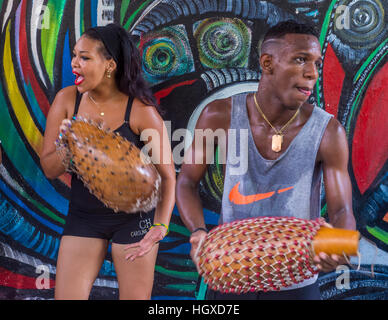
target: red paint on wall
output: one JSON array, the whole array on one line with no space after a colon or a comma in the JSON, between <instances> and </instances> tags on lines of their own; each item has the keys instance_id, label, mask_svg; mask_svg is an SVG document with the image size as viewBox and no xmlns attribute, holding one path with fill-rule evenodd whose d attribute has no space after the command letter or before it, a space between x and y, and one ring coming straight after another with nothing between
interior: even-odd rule
<instances>
[{"instance_id":1,"label":"red paint on wall","mask_svg":"<svg viewBox=\"0 0 388 320\"><path fill-rule=\"evenodd\" d=\"M366 92L364 100L357 121L354 132L352 147L352 157L353 169L357 183L361 193L363 194L371 184L387 160L388 156L388 89L388 64L386 64L376 75L371 82Z\"/></svg>"},{"instance_id":2,"label":"red paint on wall","mask_svg":"<svg viewBox=\"0 0 388 320\"><path fill-rule=\"evenodd\" d=\"M0 288L1 286L5 287L9 287L17 289L38 289L36 283L38 276L39 278L39 274L38 273L36 278L26 276L19 274L14 273L6 269L0 267ZM55 281L50 279L49 282L49 288L47 288L47 289L55 287Z\"/></svg>"},{"instance_id":3,"label":"red paint on wall","mask_svg":"<svg viewBox=\"0 0 388 320\"><path fill-rule=\"evenodd\" d=\"M325 55L323 69L323 89L325 105L325 110L336 117L337 117L338 113L338 108L345 75L344 71L331 45L329 43Z\"/></svg>"},{"instance_id":4,"label":"red paint on wall","mask_svg":"<svg viewBox=\"0 0 388 320\"><path fill-rule=\"evenodd\" d=\"M50 107L50 104L46 96L38 82L35 76L35 73L30 63L30 59L28 53L27 29L26 28L27 1L23 1L22 9L21 14L19 34L19 41L20 59L21 67L26 85L30 85L35 95L35 97L39 104L39 106L46 118Z\"/></svg>"},{"instance_id":5,"label":"red paint on wall","mask_svg":"<svg viewBox=\"0 0 388 320\"><path fill-rule=\"evenodd\" d=\"M191 80L180 82L182 83L175 84L171 86L161 90L155 93L154 95L159 103L160 103L160 99L161 99L167 96L176 88L181 86L190 85L197 81L197 79L193 80Z\"/></svg>"}]
</instances>

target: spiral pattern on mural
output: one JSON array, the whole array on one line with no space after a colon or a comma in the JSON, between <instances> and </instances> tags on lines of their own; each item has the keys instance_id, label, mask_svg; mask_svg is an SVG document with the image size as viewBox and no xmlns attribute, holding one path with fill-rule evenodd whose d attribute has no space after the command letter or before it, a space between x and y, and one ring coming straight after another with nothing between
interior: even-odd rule
<instances>
[{"instance_id":1,"label":"spiral pattern on mural","mask_svg":"<svg viewBox=\"0 0 388 320\"><path fill-rule=\"evenodd\" d=\"M340 1L336 11L334 19L335 23L335 31L337 36L346 44L360 48L369 48L373 47L380 42L387 33L387 26L385 22L386 18L384 8L380 0L371 0L355 1L348 0L344 1Z\"/></svg>"},{"instance_id":2,"label":"spiral pattern on mural","mask_svg":"<svg viewBox=\"0 0 388 320\"><path fill-rule=\"evenodd\" d=\"M250 47L251 37L251 33L247 26L239 19L232 19L226 18L224 19L206 19L199 22L195 29L194 36L196 39L199 52L200 60L204 67L213 68L236 67L244 67L247 65Z\"/></svg>"},{"instance_id":3,"label":"spiral pattern on mural","mask_svg":"<svg viewBox=\"0 0 388 320\"><path fill-rule=\"evenodd\" d=\"M159 31L147 34L141 41L140 49L142 52L142 60L144 73L146 78L149 82L154 84L165 80L174 77L194 71L194 65L189 44L187 40L187 35L184 26L177 25L172 27L167 27Z\"/></svg>"}]
</instances>

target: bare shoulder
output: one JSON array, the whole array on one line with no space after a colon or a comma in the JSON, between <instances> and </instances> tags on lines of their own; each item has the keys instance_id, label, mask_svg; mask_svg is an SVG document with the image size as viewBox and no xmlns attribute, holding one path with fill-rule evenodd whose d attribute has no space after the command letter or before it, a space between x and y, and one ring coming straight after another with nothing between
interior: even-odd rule
<instances>
[{"instance_id":1,"label":"bare shoulder","mask_svg":"<svg viewBox=\"0 0 388 320\"><path fill-rule=\"evenodd\" d=\"M339 158L343 156L347 157L348 153L348 144L347 139L346 132L344 128L338 120L334 118L331 118L327 126L322 139L319 150L319 155L321 160L327 160Z\"/></svg>"},{"instance_id":2,"label":"bare shoulder","mask_svg":"<svg viewBox=\"0 0 388 320\"><path fill-rule=\"evenodd\" d=\"M145 129L150 128L154 128L159 126L162 124L163 120L155 106L149 105L142 102L139 98L135 98L133 101L132 107L130 115L130 127L135 133L139 135Z\"/></svg>"},{"instance_id":3,"label":"bare shoulder","mask_svg":"<svg viewBox=\"0 0 388 320\"><path fill-rule=\"evenodd\" d=\"M136 112L157 112L156 108L154 106L146 104L143 102L138 98L134 98L132 105L132 109Z\"/></svg>"},{"instance_id":4,"label":"bare shoulder","mask_svg":"<svg viewBox=\"0 0 388 320\"><path fill-rule=\"evenodd\" d=\"M201 113L197 123L197 128L205 129L209 128L215 130L221 128L226 130L230 127L231 109L231 98L226 98L224 99L214 100L205 107Z\"/></svg>"},{"instance_id":5,"label":"bare shoulder","mask_svg":"<svg viewBox=\"0 0 388 320\"><path fill-rule=\"evenodd\" d=\"M74 85L72 86L65 87L58 91L55 97L55 99L60 99L65 101L74 100L76 96L77 87Z\"/></svg>"},{"instance_id":6,"label":"bare shoulder","mask_svg":"<svg viewBox=\"0 0 388 320\"><path fill-rule=\"evenodd\" d=\"M135 117L146 117L161 118L161 117L156 107L152 105L147 104L143 102L138 98L134 98L132 105L132 108L131 113L133 113Z\"/></svg>"},{"instance_id":7,"label":"bare shoulder","mask_svg":"<svg viewBox=\"0 0 388 320\"><path fill-rule=\"evenodd\" d=\"M62 89L58 91L52 104L51 108L63 111L66 112L67 117L73 113L74 109L74 105L76 97L76 93L77 89L76 86L72 85L74 86L69 86Z\"/></svg>"},{"instance_id":8,"label":"bare shoulder","mask_svg":"<svg viewBox=\"0 0 388 320\"><path fill-rule=\"evenodd\" d=\"M323 137L322 140L323 143L332 144L330 143L335 143L342 139L342 138L346 138L346 133L344 128L338 120L332 117L329 121Z\"/></svg>"}]
</instances>

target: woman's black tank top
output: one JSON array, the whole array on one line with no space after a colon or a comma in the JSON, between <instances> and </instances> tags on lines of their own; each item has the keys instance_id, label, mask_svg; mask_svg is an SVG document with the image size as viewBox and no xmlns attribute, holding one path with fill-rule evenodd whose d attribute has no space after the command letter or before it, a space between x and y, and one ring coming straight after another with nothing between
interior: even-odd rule
<instances>
[{"instance_id":1,"label":"woman's black tank top","mask_svg":"<svg viewBox=\"0 0 388 320\"><path fill-rule=\"evenodd\" d=\"M112 209L108 208L92 194L89 191L82 181L76 176L78 175L73 172L71 182L71 191L69 208L69 212L73 211L89 213L98 214L111 214L115 212ZM131 129L129 124L130 114L134 98L129 97L128 101L123 124L113 132L118 133L140 149L145 145L140 139L139 135L136 135ZM74 120L77 115L82 96L77 89L75 107L73 117ZM123 214L127 215L125 212L120 212ZM120 214L119 212L114 215Z\"/></svg>"}]
</instances>

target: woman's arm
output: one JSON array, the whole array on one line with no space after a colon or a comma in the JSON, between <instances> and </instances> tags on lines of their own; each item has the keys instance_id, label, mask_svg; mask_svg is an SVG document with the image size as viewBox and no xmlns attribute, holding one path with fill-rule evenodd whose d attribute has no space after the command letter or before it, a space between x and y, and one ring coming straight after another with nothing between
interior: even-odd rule
<instances>
[{"instance_id":1,"label":"woman's arm","mask_svg":"<svg viewBox=\"0 0 388 320\"><path fill-rule=\"evenodd\" d=\"M135 133L140 133L141 139L145 142L145 147L161 177L161 198L155 210L154 224L163 224L168 226L175 203L175 191L176 177L170 142L164 122L155 108L150 106L145 106L135 100L131 114L130 124ZM163 226L157 226L152 228L140 242L128 246L127 248L137 247L139 248L125 258L133 260L138 256L142 256L150 250L154 244L163 239L167 231Z\"/></svg>"},{"instance_id":2,"label":"woman's arm","mask_svg":"<svg viewBox=\"0 0 388 320\"><path fill-rule=\"evenodd\" d=\"M58 92L50 108L47 119L43 143L43 148L41 153L40 162L45 175L50 179L55 179L64 173L66 169L62 162L63 160L56 151L56 147L55 142L58 138L59 134L59 129L62 121L68 117L67 106L69 102L74 100L71 93L75 90L70 87L66 87Z\"/></svg>"}]
</instances>

